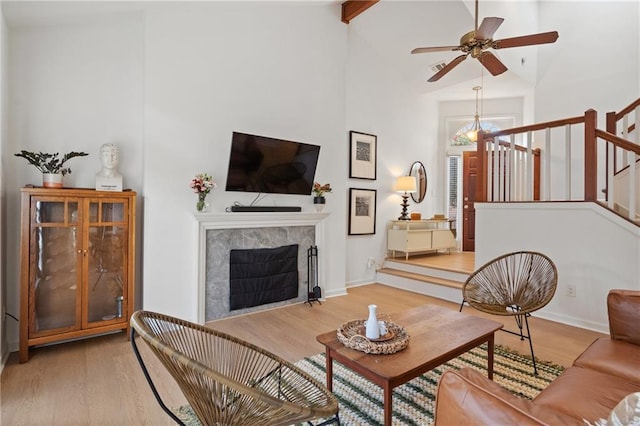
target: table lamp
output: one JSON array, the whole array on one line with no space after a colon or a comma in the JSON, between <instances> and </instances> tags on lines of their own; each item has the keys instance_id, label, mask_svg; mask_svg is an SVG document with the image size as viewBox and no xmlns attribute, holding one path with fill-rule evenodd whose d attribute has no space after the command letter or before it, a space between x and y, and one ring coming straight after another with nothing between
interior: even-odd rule
<instances>
[{"instance_id":1,"label":"table lamp","mask_svg":"<svg viewBox=\"0 0 640 426\"><path fill-rule=\"evenodd\" d=\"M409 193L417 192L417 185L416 178L412 176L401 176L397 178L394 189L397 193L398 192L402 193L403 200L401 205L402 207L402 213L398 220L411 220L407 212L408 205L408 201Z\"/></svg>"}]
</instances>

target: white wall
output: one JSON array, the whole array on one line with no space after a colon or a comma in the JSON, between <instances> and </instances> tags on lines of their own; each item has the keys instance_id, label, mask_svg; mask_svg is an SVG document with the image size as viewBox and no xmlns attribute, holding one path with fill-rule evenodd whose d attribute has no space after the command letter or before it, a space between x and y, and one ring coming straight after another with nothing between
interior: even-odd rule
<instances>
[{"instance_id":1,"label":"white wall","mask_svg":"<svg viewBox=\"0 0 640 426\"><path fill-rule=\"evenodd\" d=\"M544 28L556 28L560 35L553 49L539 49L539 82L536 88L536 121L546 121L581 115L590 107L600 112L598 119L601 127L605 126L604 115L609 111L618 111L640 97L638 47L640 36L638 21L640 2L631 1L568 2L540 2L540 21ZM575 15L575 20L566 18Z\"/></svg>"},{"instance_id":2,"label":"white wall","mask_svg":"<svg viewBox=\"0 0 640 426\"><path fill-rule=\"evenodd\" d=\"M347 168L343 177L351 188L373 189L377 191L376 235L360 235L347 237L347 261L346 280L349 286L373 281L374 268L367 268L368 257L372 257L381 265L386 255L386 227L388 222L397 218L401 212L401 195L393 191L396 177L409 174L410 165L415 161L420 161L425 165L428 179L428 193L424 201L417 205L410 199L410 211L421 211L426 218L434 213L442 195L434 181L439 173L440 163L437 159L436 143L437 115L434 104L429 104L424 98L399 78L392 65L385 61L361 34L360 24L366 24L367 15L363 15L349 25L349 43L347 75L347 126L351 130L377 135L377 153L378 159L376 180L348 179L348 157L343 157L342 162ZM344 143L348 145L348 138L343 138Z\"/></svg>"},{"instance_id":3,"label":"white wall","mask_svg":"<svg viewBox=\"0 0 640 426\"><path fill-rule=\"evenodd\" d=\"M209 172L220 185L207 197L214 211L221 212L235 201L248 205L256 195L224 191L232 131L239 131L321 145L316 181L331 183L334 190L328 197L326 211L331 213L327 223L326 247L319 247L319 256L325 256L327 271L323 295L344 293L346 184L344 180L347 156L345 116L345 90L346 26L339 21L340 5L290 3L157 3L146 15L145 79L144 254L144 307L195 320L197 307L190 303L196 296L196 240L194 214L196 198L188 187L189 180L198 172ZM306 211L314 211L311 196L269 195L260 204L299 205Z\"/></svg>"},{"instance_id":4,"label":"white wall","mask_svg":"<svg viewBox=\"0 0 640 426\"><path fill-rule=\"evenodd\" d=\"M6 94L7 82L7 30L4 15L0 12L0 150L3 154L0 159L0 259L4 259L6 251L6 235L4 231L6 227L4 220L7 206L5 188L5 163L7 156L3 153L5 152L7 120ZM0 372L1 372L8 356L9 352L9 348L7 342L6 322L5 318L6 308L6 292L7 286L5 262L0 260Z\"/></svg>"},{"instance_id":5,"label":"white wall","mask_svg":"<svg viewBox=\"0 0 640 426\"><path fill-rule=\"evenodd\" d=\"M95 174L100 168L99 146L107 142L119 144L121 154L120 168L124 179L124 186L138 191L142 188L143 114L143 21L140 14L134 14L102 17L89 23L82 21L67 22L63 25L42 25L11 28L9 36L8 82L8 125L6 142L3 147L2 156L6 172L6 236L8 249L6 253L7 305L9 313L19 316L19 260L20 187L29 184L41 185L41 174L24 160L12 155L22 150L65 153L72 150L89 152L89 156L70 160L68 164L74 172L64 177L64 185L70 187L95 187ZM18 325L11 320L8 324L8 340L14 349L18 338Z\"/></svg>"},{"instance_id":6,"label":"white wall","mask_svg":"<svg viewBox=\"0 0 640 426\"><path fill-rule=\"evenodd\" d=\"M506 253L523 250L539 251L550 257L558 268L558 285L556 293L549 305L534 315L559 322L608 333L606 297L610 289L621 288L640 290L640 266L637 260L640 256L640 229L605 209L593 203L576 202L570 203L476 203L476 265L481 265L494 258ZM567 297L567 287L571 284L576 286L576 297Z\"/></svg>"}]
</instances>

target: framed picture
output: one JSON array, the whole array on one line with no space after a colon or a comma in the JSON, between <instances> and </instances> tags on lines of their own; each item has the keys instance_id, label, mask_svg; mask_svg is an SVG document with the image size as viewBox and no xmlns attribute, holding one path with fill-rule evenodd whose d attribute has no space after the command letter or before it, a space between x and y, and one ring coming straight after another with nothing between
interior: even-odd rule
<instances>
[{"instance_id":1,"label":"framed picture","mask_svg":"<svg viewBox=\"0 0 640 426\"><path fill-rule=\"evenodd\" d=\"M349 190L349 214L348 235L362 235L375 234L376 212L376 190L351 188Z\"/></svg>"},{"instance_id":2,"label":"framed picture","mask_svg":"<svg viewBox=\"0 0 640 426\"><path fill-rule=\"evenodd\" d=\"M354 131L350 131L350 158L349 177L361 179L376 180L377 164L377 137L373 135Z\"/></svg>"}]
</instances>

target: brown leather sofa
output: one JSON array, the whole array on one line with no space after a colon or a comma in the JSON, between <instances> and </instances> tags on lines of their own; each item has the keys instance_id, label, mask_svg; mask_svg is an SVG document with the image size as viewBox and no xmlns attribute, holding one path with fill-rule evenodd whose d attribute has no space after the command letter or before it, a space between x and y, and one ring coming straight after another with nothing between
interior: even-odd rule
<instances>
[{"instance_id":1,"label":"brown leather sofa","mask_svg":"<svg viewBox=\"0 0 640 426\"><path fill-rule=\"evenodd\" d=\"M611 290L607 298L610 333L610 337L597 339L555 380L532 401L515 396L473 369L449 370L442 375L437 389L435 413L435 425L536 425L593 424L602 419L607 419L616 405L628 395L640 391L640 291L628 290Z\"/></svg>"}]
</instances>

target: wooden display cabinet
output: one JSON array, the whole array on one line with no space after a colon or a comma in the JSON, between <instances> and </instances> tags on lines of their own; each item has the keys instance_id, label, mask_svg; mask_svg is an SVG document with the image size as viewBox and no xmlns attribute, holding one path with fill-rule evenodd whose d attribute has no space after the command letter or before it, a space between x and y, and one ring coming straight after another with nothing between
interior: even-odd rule
<instances>
[{"instance_id":1,"label":"wooden display cabinet","mask_svg":"<svg viewBox=\"0 0 640 426\"><path fill-rule=\"evenodd\" d=\"M120 330L129 331L129 320L134 308L135 211L136 193L132 191L110 192L87 189L56 189L36 187L21 188L22 198L21 239L20 342L20 362L27 362L29 358L29 347Z\"/></svg>"}]
</instances>

